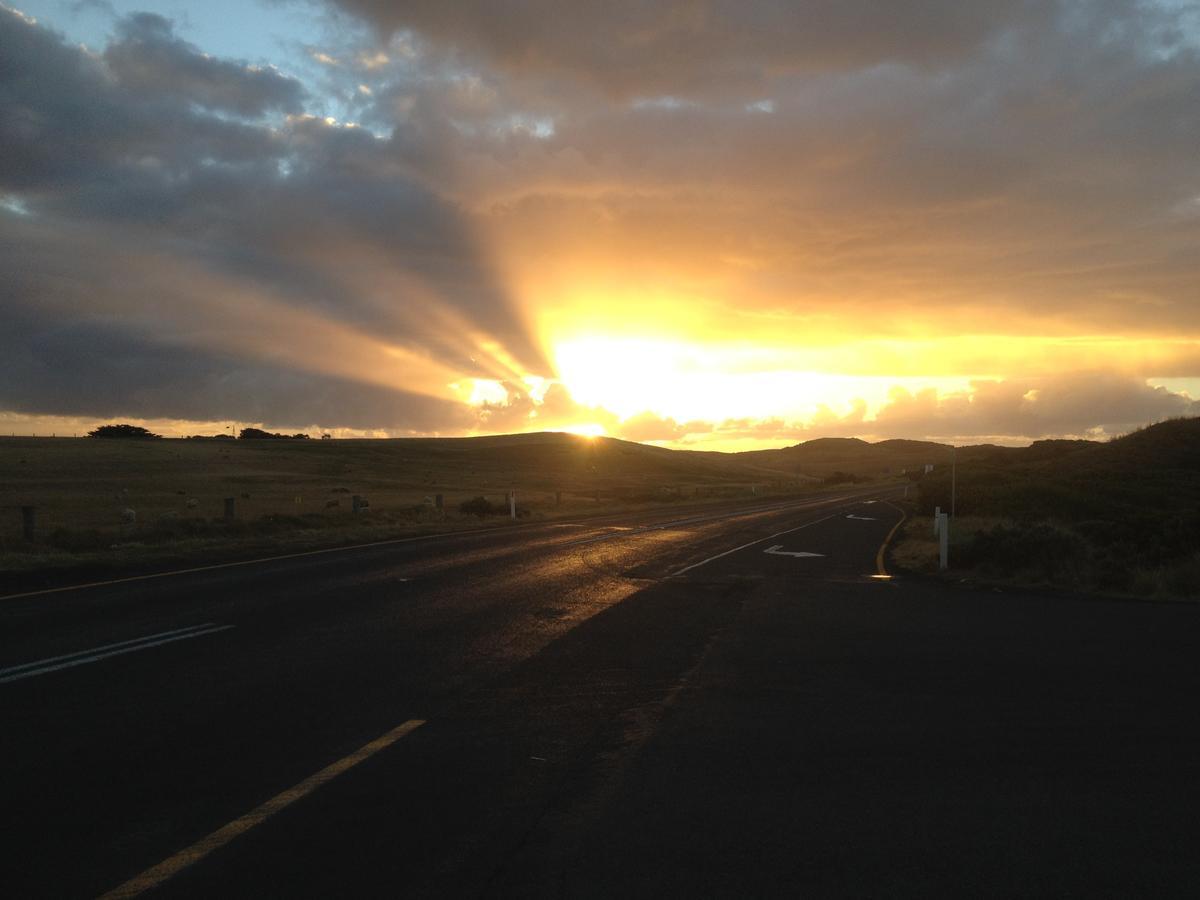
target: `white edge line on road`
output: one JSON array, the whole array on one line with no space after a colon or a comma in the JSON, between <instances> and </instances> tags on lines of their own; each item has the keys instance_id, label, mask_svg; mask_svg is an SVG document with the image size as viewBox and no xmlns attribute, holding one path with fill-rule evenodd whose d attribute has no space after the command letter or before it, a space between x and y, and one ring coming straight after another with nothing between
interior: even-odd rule
<instances>
[{"instance_id":1,"label":"white edge line on road","mask_svg":"<svg viewBox=\"0 0 1200 900\"><path fill-rule=\"evenodd\" d=\"M89 655L116 648L140 643L170 636L212 627L216 624L209 622L123 641L117 642L67 654L46 658L32 662L12 666L0 669L0 677L25 669L43 666L52 663L77 657Z\"/></svg>"},{"instance_id":2,"label":"white edge line on road","mask_svg":"<svg viewBox=\"0 0 1200 900\"><path fill-rule=\"evenodd\" d=\"M257 807L101 896L100 900L115 900L135 897L158 887L174 876L268 819L288 806L308 795L333 779L406 736L425 724L424 720L415 719L407 721L365 745L353 753L335 762L296 785L281 792Z\"/></svg>"},{"instance_id":3,"label":"white edge line on road","mask_svg":"<svg viewBox=\"0 0 1200 900\"><path fill-rule=\"evenodd\" d=\"M840 514L836 513L821 519L817 520L761 538L720 553L688 566L673 573L669 577L677 577L716 560L780 536L788 534L834 518Z\"/></svg>"},{"instance_id":4,"label":"white edge line on road","mask_svg":"<svg viewBox=\"0 0 1200 900\"><path fill-rule=\"evenodd\" d=\"M0 684L11 682L98 661L103 659L173 642L225 631L237 627L233 625L224 625L155 640L78 658L21 672L5 677L0 677Z\"/></svg>"}]
</instances>

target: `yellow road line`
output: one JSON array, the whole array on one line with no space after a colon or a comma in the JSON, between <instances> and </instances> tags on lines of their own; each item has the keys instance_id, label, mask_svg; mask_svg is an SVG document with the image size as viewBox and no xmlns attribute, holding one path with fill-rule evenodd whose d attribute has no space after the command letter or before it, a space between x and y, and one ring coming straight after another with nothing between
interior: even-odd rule
<instances>
[{"instance_id":1,"label":"yellow road line","mask_svg":"<svg viewBox=\"0 0 1200 900\"><path fill-rule=\"evenodd\" d=\"M896 509L902 513L902 517L893 527L881 545L876 556L876 562L877 572L879 576L887 577L888 573L886 569L884 557L888 546L897 531L907 518L907 516L903 509L885 500L886 504Z\"/></svg>"},{"instance_id":2,"label":"yellow road line","mask_svg":"<svg viewBox=\"0 0 1200 900\"><path fill-rule=\"evenodd\" d=\"M113 900L136 897L159 886L171 878L325 784L419 728L425 721L416 719L407 721L296 785L278 794L259 806L163 861L101 896L100 900Z\"/></svg>"}]
</instances>

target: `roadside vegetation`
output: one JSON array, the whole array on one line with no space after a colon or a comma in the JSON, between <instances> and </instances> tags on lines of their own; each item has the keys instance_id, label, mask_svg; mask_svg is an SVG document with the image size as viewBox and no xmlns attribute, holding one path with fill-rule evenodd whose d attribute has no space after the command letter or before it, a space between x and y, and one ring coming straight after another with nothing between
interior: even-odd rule
<instances>
[{"instance_id":1,"label":"roadside vegetation","mask_svg":"<svg viewBox=\"0 0 1200 900\"><path fill-rule=\"evenodd\" d=\"M951 574L998 582L1044 585L1085 591L1158 598L1200 599L1200 419L1181 419L1160 423L1105 443L1081 441L1040 441L1027 448L965 448L958 453L955 499L957 518L951 530ZM947 512L951 505L950 467L942 466L919 478L914 517L892 553L897 564L915 570L936 571L937 548L931 520L936 506Z\"/></svg>"}]
</instances>

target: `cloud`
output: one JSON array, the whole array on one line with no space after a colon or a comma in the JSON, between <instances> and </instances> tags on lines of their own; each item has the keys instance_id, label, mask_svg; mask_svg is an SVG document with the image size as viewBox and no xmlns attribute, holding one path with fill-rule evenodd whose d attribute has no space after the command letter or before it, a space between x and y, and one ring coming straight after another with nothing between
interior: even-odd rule
<instances>
[{"instance_id":1,"label":"cloud","mask_svg":"<svg viewBox=\"0 0 1200 900\"><path fill-rule=\"evenodd\" d=\"M145 417L248 420L433 430L469 428L473 415L447 387L460 373L491 377L549 370L486 251L457 205L400 169L382 139L308 114L278 115L300 109L305 91L276 72L210 58L174 37L168 20L142 13L119 21L115 41L99 56L65 44L61 37L0 7L0 191L15 199L0 210L0 257L6 276L0 287L0 407L25 412L136 414Z\"/></svg>"},{"instance_id":2,"label":"cloud","mask_svg":"<svg viewBox=\"0 0 1200 900\"><path fill-rule=\"evenodd\" d=\"M481 229L537 303L554 304L582 282L600 283L608 293L697 297L705 309L695 332L732 331L756 339L783 329L825 337L963 334L981 326L1002 334L1164 336L1195 314L1200 216L1190 215L1200 191L1194 155L1200 136L1193 98L1200 87L1200 27L1177 5L1117 0L1105 3L682 3L585 6L580 16L549 15L543 3L493 4L466 12L456 4L346 2L385 30L408 27L421 35L430 78L377 92L376 116L397 124L396 153L473 210ZM547 124L539 133L504 125L533 119Z\"/></svg>"},{"instance_id":3,"label":"cloud","mask_svg":"<svg viewBox=\"0 0 1200 900\"><path fill-rule=\"evenodd\" d=\"M681 423L670 417L663 417L650 412L644 412L622 421L618 432L619 436L628 440L642 442L675 442L689 435L712 433L714 425L700 420Z\"/></svg>"},{"instance_id":4,"label":"cloud","mask_svg":"<svg viewBox=\"0 0 1200 900\"><path fill-rule=\"evenodd\" d=\"M149 98L189 101L207 108L257 118L272 110L295 114L302 111L306 93L300 83L272 69L212 58L174 35L171 21L154 13L140 12L118 21L116 39L104 51L104 62L126 90Z\"/></svg>"},{"instance_id":5,"label":"cloud","mask_svg":"<svg viewBox=\"0 0 1200 900\"><path fill-rule=\"evenodd\" d=\"M553 381L538 400L532 392L518 384L504 381L501 385L506 395L505 399L500 403L486 402L475 409L474 431L496 433L564 430L582 424L600 425L608 433L614 432L619 422L619 418L607 410L578 403L563 384Z\"/></svg>"},{"instance_id":6,"label":"cloud","mask_svg":"<svg viewBox=\"0 0 1200 900\"><path fill-rule=\"evenodd\" d=\"M0 342L0 408L63 413L129 408L144 416L258 419L267 407L300 424L313 404L328 425L458 431L564 427L586 421L647 441L792 440L824 433L920 436L1082 433L1196 410L1187 397L1146 387L1146 376L1200 377L1198 285L1200 28L1189 5L1148 0L889 3L851 0L581 4L569 15L541 0L517 3L340 2L375 26L378 37L335 30L296 50L296 72L211 56L180 38L168 19L145 12L117 20L110 44L97 54L0 7ZM554 378L542 347L608 333L665 335L685 346L766 347L762 353L722 353L743 375L816 349L829 372L974 377L965 393L898 393L879 409L778 415L712 424L666 407L625 420L574 400L560 383L534 398L520 380L527 372ZM447 386L472 377L506 383L508 400L471 410ZM1052 374L1088 364L1100 374Z\"/></svg>"},{"instance_id":7,"label":"cloud","mask_svg":"<svg viewBox=\"0 0 1200 900\"><path fill-rule=\"evenodd\" d=\"M406 28L515 75L566 76L621 96L706 95L760 85L777 74L858 68L896 61L929 67L960 57L1006 26L1045 22L1045 3L992 1L964 3L953 0L922 0L901 5L873 0L809 0L800 3L777 0L668 0L664 2L629 0L599 4L577 4L565 15L561 4L548 0L502 3L475 1L451 4L425 0L399 4L378 0L338 0L343 7L372 21L386 34Z\"/></svg>"},{"instance_id":8,"label":"cloud","mask_svg":"<svg viewBox=\"0 0 1200 900\"><path fill-rule=\"evenodd\" d=\"M873 433L889 437L986 435L1031 438L1066 435L1115 434L1150 422L1175 417L1200 415L1200 404L1187 396L1147 384L1145 380L1104 372L1084 372L1039 379L980 380L972 383L970 391L940 395L930 388L913 394L901 388L894 389L887 405L880 409L871 425Z\"/></svg>"}]
</instances>

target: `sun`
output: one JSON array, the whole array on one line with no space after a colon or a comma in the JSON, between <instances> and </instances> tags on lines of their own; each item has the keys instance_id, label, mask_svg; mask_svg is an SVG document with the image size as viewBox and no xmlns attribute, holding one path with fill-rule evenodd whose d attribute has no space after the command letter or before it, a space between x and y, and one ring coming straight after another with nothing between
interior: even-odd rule
<instances>
[{"instance_id":1,"label":"sun","mask_svg":"<svg viewBox=\"0 0 1200 900\"><path fill-rule=\"evenodd\" d=\"M607 435L606 430L603 425L596 423L583 423L565 426L558 430L563 432L588 438L593 439Z\"/></svg>"}]
</instances>

